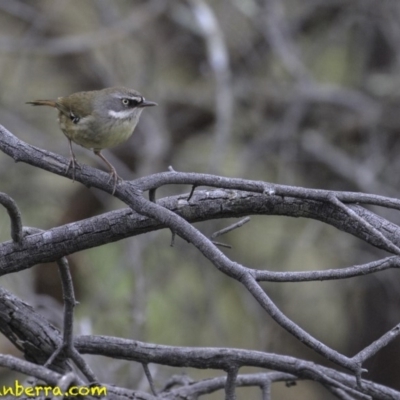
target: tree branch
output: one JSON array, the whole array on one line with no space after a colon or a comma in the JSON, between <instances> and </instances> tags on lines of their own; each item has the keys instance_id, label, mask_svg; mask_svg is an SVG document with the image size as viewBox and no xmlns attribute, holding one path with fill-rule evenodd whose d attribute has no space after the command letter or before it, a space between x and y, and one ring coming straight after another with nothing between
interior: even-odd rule
<instances>
[{"instance_id":1,"label":"tree branch","mask_svg":"<svg viewBox=\"0 0 400 400\"><path fill-rule=\"evenodd\" d=\"M373 204L389 208L400 209L400 200L357 193L327 191L271 184L266 182L227 178L211 175L182 173L172 171L128 182L122 181L114 194L134 211L121 210L25 237L17 252L10 242L0 243L0 264L1 274L22 270L39 262L54 261L74 252L149 231L166 227L193 245L221 272L242 283L269 315L286 330L319 354L354 372L361 382L361 363L359 358L349 358L328 347L313 337L283 314L257 282L265 279L288 280L301 279L301 274L284 276L248 268L231 260L200 232L192 226L190 222L217 218L246 216L251 214L286 215L311 218L325 222L358 237L375 246L397 254L399 239L397 226L353 203ZM30 146L15 137L0 126L0 149L18 161L22 161L65 176L66 159L49 152ZM212 191L196 191L189 204L185 195L160 200L156 203L147 200L141 195L144 190L155 190L161 186L174 183L218 187ZM83 165L75 176L77 181L110 192L114 189L109 185L107 174ZM223 349L224 357L217 356L218 363L214 366L231 372L226 397L233 398L234 394L233 375L230 369L234 364L238 368L247 364L238 363ZM330 387L335 386L331 377L307 364L303 369L312 373L297 373L298 377L314 379ZM357 274L398 266L398 258L391 257L376 265L366 265L358 268ZM338 272L318 271L314 279L338 277ZM155 361L147 356L136 360L144 364ZM356 272L353 267L340 276L347 277ZM379 342L380 348L389 342L386 337ZM313 278L309 273L303 274L303 280ZM289 373L294 372L278 366L278 370ZM338 388L346 391L346 387L339 381ZM266 368L276 368L271 364L262 364ZM108 340L107 349L113 349L113 345ZM357 389L352 386L350 392ZM80 350L91 353L88 349Z\"/></svg>"}]
</instances>

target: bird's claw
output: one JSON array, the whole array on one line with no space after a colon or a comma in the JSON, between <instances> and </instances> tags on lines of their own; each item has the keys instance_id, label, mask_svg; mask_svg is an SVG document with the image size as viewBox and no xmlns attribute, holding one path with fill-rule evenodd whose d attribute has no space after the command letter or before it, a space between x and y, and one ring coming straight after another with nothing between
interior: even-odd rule
<instances>
[{"instance_id":1,"label":"bird's claw","mask_svg":"<svg viewBox=\"0 0 400 400\"><path fill-rule=\"evenodd\" d=\"M118 182L122 180L118 175L115 169L110 171L110 175L108 180L107 183L109 183L113 180L114 181L112 195L114 195L116 190L116 188L118 184Z\"/></svg>"},{"instance_id":2,"label":"bird's claw","mask_svg":"<svg viewBox=\"0 0 400 400\"><path fill-rule=\"evenodd\" d=\"M68 174L69 171L72 167L72 177L73 183L75 180L75 171L77 167L80 168L81 168L80 164L77 161L75 157L71 157L67 166L66 171L65 169L65 174Z\"/></svg>"}]
</instances>

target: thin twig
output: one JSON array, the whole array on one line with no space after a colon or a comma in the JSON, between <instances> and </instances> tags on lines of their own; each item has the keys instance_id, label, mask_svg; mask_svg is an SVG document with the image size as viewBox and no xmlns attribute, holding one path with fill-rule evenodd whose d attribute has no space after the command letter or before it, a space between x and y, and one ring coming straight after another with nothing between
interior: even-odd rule
<instances>
[{"instance_id":1,"label":"thin twig","mask_svg":"<svg viewBox=\"0 0 400 400\"><path fill-rule=\"evenodd\" d=\"M282 327L303 343L308 346L321 355L342 366L354 372L358 371L358 366L355 361L330 348L316 339L286 316L273 302L264 290L259 285L250 274L244 274L241 278L241 282L248 291L252 294L255 299L272 318Z\"/></svg>"},{"instance_id":2,"label":"thin twig","mask_svg":"<svg viewBox=\"0 0 400 400\"><path fill-rule=\"evenodd\" d=\"M241 220L227 227L213 233L210 237L211 239L215 239L217 237L227 233L240 227L250 221L250 217L246 217Z\"/></svg>"},{"instance_id":3,"label":"thin twig","mask_svg":"<svg viewBox=\"0 0 400 400\"><path fill-rule=\"evenodd\" d=\"M192 185L192 186L191 190L187 199L187 201L188 203L191 199L195 191L195 190L198 186L196 185Z\"/></svg>"},{"instance_id":4,"label":"thin twig","mask_svg":"<svg viewBox=\"0 0 400 400\"><path fill-rule=\"evenodd\" d=\"M387 332L378 339L362 350L357 354L352 358L361 364L374 355L381 349L389 344L400 335L400 324L398 324L389 331Z\"/></svg>"},{"instance_id":5,"label":"thin twig","mask_svg":"<svg viewBox=\"0 0 400 400\"><path fill-rule=\"evenodd\" d=\"M74 338L73 333L74 311L76 304L73 282L67 258L64 257L57 261L61 280L63 296L64 308L63 339L62 347L68 357L70 357L86 377L91 383L98 382L97 378L87 363L74 347L73 340Z\"/></svg>"},{"instance_id":6,"label":"thin twig","mask_svg":"<svg viewBox=\"0 0 400 400\"><path fill-rule=\"evenodd\" d=\"M61 344L52 354L45 363L45 366L50 366L63 352L66 358L70 358L81 371L88 380L89 382L94 383L98 382L97 378L89 366L80 354L75 348L73 342L74 338L73 333L73 328L74 308L77 303L76 303L72 278L69 267L68 261L66 257L63 257L57 261L57 263L61 280L64 307L63 316L63 340ZM43 232L43 230L37 228L28 227L24 228L24 233L28 235Z\"/></svg>"},{"instance_id":7,"label":"thin twig","mask_svg":"<svg viewBox=\"0 0 400 400\"><path fill-rule=\"evenodd\" d=\"M345 279L370 274L391 269L400 269L400 257L396 256L392 256L383 259L364 264L334 269L305 271L299 271L295 272L289 271L279 272L281 271L253 270L253 274L257 281L282 282L300 282Z\"/></svg>"},{"instance_id":8,"label":"thin twig","mask_svg":"<svg viewBox=\"0 0 400 400\"><path fill-rule=\"evenodd\" d=\"M142 366L144 370L145 375L148 381L151 391L154 396L157 396L157 392L155 386L154 381L147 363L142 363Z\"/></svg>"},{"instance_id":9,"label":"thin twig","mask_svg":"<svg viewBox=\"0 0 400 400\"><path fill-rule=\"evenodd\" d=\"M228 248L228 249L232 249L232 246L221 242L219 242L212 240L211 242L215 245L219 247Z\"/></svg>"},{"instance_id":10,"label":"thin twig","mask_svg":"<svg viewBox=\"0 0 400 400\"><path fill-rule=\"evenodd\" d=\"M333 194L328 196L329 201L333 204L341 209L348 215L352 218L362 226L374 236L380 239L383 244L395 254L400 255L400 248L386 238L379 230L375 228L370 224L363 218L358 215L352 209L348 207Z\"/></svg>"}]
</instances>

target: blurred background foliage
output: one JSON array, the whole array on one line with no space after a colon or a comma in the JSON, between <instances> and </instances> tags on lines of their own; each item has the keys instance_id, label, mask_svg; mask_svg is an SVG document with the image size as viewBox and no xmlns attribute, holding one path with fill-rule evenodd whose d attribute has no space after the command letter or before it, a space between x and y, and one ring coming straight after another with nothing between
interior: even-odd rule
<instances>
[{"instance_id":1,"label":"blurred background foliage","mask_svg":"<svg viewBox=\"0 0 400 400\"><path fill-rule=\"evenodd\" d=\"M159 106L145 111L133 137L126 143L105 153L124 179L133 179L166 170L170 164L177 170L209 173L324 189L361 191L399 197L400 170L400 73L400 3L392 0L113 0L34 0L0 0L0 123L27 143L68 156L68 144L57 124L54 110L24 105L25 101L69 95L73 92L122 85L139 90L147 99L158 102ZM178 238L172 248L167 230L121 241L70 256L78 299L76 333L112 335L165 344L196 346L230 346L292 355L327 363L277 326L239 285L222 275L191 246ZM353 355L400 321L400 284L395 270L339 282L264 284L267 291L288 316L319 339L347 355ZM242 228L222 238L234 248L225 252L233 259L252 267L286 271L337 268L374 260L383 254L346 234L314 221L256 216ZM0 190L12 196L22 209L24 225L46 229L125 206L111 196L32 167L14 162L0 153ZM0 279L1 283L32 304L58 325L61 317L60 289L55 265L46 265ZM101 381L134 388L147 389L141 366L96 357L92 363ZM369 361L367 377L400 390L400 346L397 341ZM278 384L272 389L277 398L314 399L329 396L317 384L301 382L290 389ZM153 373L160 388L171 374L185 372L196 378L213 376L213 371L182 371L154 366ZM232 221L213 221L195 225L208 236ZM91 152L74 146L79 161L104 168ZM9 223L5 210L0 210L1 240L8 240ZM156 193L160 196L186 192L189 187L166 187ZM0 338L0 352L17 354L5 338ZM259 398L257 389L241 389L238 397ZM399 213L375 210L399 224ZM12 379L5 372L0 382Z\"/></svg>"}]
</instances>

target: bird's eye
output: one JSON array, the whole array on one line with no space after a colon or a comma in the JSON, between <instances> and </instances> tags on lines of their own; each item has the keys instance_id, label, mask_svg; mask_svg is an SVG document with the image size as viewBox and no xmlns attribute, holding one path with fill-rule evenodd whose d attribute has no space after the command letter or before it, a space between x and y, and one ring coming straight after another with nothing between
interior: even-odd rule
<instances>
[{"instance_id":1,"label":"bird's eye","mask_svg":"<svg viewBox=\"0 0 400 400\"><path fill-rule=\"evenodd\" d=\"M141 102L142 104L143 99L142 98L138 99L124 98L121 100L123 105L126 107L137 107Z\"/></svg>"}]
</instances>

